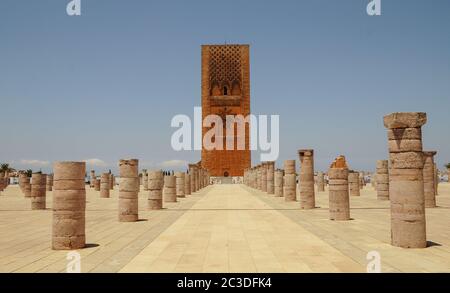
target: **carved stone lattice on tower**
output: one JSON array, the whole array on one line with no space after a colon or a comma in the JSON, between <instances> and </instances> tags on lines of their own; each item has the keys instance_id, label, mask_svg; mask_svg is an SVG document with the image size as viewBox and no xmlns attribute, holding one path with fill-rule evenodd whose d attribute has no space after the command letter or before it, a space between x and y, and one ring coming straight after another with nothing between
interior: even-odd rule
<instances>
[{"instance_id":1,"label":"carved stone lattice on tower","mask_svg":"<svg viewBox=\"0 0 450 293\"><path fill-rule=\"evenodd\" d=\"M248 124L245 124L245 148L239 151L237 141L241 137L236 124L234 127L233 150L227 149L225 138L227 134L225 119L227 115L242 115L245 119L250 113L250 92L249 49L249 45L204 45L202 48L202 113L203 119L209 115L217 115L223 119L223 137L213 137L223 142L223 150L210 150L202 149L202 159L201 164L203 168L208 170L211 176L243 176L245 169L250 168L251 164L251 157L249 141L250 130ZM203 138L210 128L202 127Z\"/></svg>"}]
</instances>

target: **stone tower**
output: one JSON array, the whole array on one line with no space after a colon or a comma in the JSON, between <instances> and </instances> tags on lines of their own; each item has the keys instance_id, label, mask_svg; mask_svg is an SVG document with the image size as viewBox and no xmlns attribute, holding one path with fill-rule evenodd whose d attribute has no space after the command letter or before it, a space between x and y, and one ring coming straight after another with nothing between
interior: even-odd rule
<instances>
[{"instance_id":1,"label":"stone tower","mask_svg":"<svg viewBox=\"0 0 450 293\"><path fill-rule=\"evenodd\" d=\"M203 168L208 170L211 176L225 177L234 176L243 176L244 170L251 167L251 155L249 141L250 133L249 124L245 123L245 148L238 149L237 142L239 133L237 124L234 125L235 130L233 140L234 148L231 150L227 149L225 139L226 133L226 115L241 115L246 118L250 113L250 77L249 54L249 45L204 45L202 48L202 116L203 120L209 115L217 115L222 118L223 124L223 137L214 137L223 141L223 150L207 150L203 145L202 152L202 159L201 163ZM202 127L202 138L211 128Z\"/></svg>"}]
</instances>

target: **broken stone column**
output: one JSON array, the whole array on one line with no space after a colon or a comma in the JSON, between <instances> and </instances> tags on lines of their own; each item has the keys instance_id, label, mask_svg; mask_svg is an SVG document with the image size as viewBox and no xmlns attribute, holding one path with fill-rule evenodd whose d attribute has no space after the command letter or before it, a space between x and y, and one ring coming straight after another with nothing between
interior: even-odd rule
<instances>
[{"instance_id":1,"label":"broken stone column","mask_svg":"<svg viewBox=\"0 0 450 293\"><path fill-rule=\"evenodd\" d=\"M266 176L267 180L267 193L269 194L273 194L275 193L274 186L274 176L275 162L271 161L272 162L267 162Z\"/></svg>"},{"instance_id":2,"label":"broken stone column","mask_svg":"<svg viewBox=\"0 0 450 293\"><path fill-rule=\"evenodd\" d=\"M276 197L283 197L283 178L284 174L283 170L279 170L279 169L275 171L274 176L274 193Z\"/></svg>"},{"instance_id":3,"label":"broken stone column","mask_svg":"<svg viewBox=\"0 0 450 293\"><path fill-rule=\"evenodd\" d=\"M163 208L163 204L162 202L163 196L164 176L162 171L150 171L148 174L148 179L149 177L148 184L149 191L148 202L148 209L151 210L159 210Z\"/></svg>"},{"instance_id":4,"label":"broken stone column","mask_svg":"<svg viewBox=\"0 0 450 293\"><path fill-rule=\"evenodd\" d=\"M185 187L184 189L185 195L191 195L190 174L188 173L184 173L185 175Z\"/></svg>"},{"instance_id":5,"label":"broken stone column","mask_svg":"<svg viewBox=\"0 0 450 293\"><path fill-rule=\"evenodd\" d=\"M315 199L314 176L314 151L311 149L307 149L298 151L300 164L299 187L300 195L301 209L315 209Z\"/></svg>"},{"instance_id":6,"label":"broken stone column","mask_svg":"<svg viewBox=\"0 0 450 293\"><path fill-rule=\"evenodd\" d=\"M53 174L50 174L46 176L46 191L52 191L53 187Z\"/></svg>"},{"instance_id":7,"label":"broken stone column","mask_svg":"<svg viewBox=\"0 0 450 293\"><path fill-rule=\"evenodd\" d=\"M109 181L110 179L110 174L108 173L104 173L101 175L100 184L100 197L103 198L109 198L110 196L110 187L111 185Z\"/></svg>"},{"instance_id":8,"label":"broken stone column","mask_svg":"<svg viewBox=\"0 0 450 293\"><path fill-rule=\"evenodd\" d=\"M164 202L177 202L176 187L176 177L173 175L168 175L164 177L164 183L163 194Z\"/></svg>"},{"instance_id":9,"label":"broken stone column","mask_svg":"<svg viewBox=\"0 0 450 293\"><path fill-rule=\"evenodd\" d=\"M120 222L134 222L138 221L138 204L139 182L138 159L133 159L125 160L123 159L119 161L119 172L120 176L119 189L119 213L118 217Z\"/></svg>"},{"instance_id":10,"label":"broken stone column","mask_svg":"<svg viewBox=\"0 0 450 293\"><path fill-rule=\"evenodd\" d=\"M85 247L86 240L85 233L85 217L86 197L85 184L84 180L85 176L85 162L56 162L53 167L54 173L53 210L52 248L55 250L73 250Z\"/></svg>"},{"instance_id":11,"label":"broken stone column","mask_svg":"<svg viewBox=\"0 0 450 293\"><path fill-rule=\"evenodd\" d=\"M25 197L27 198L31 197L31 188L30 177L28 177L28 175L24 173L21 173L19 176L19 183L21 187Z\"/></svg>"},{"instance_id":12,"label":"broken stone column","mask_svg":"<svg viewBox=\"0 0 450 293\"><path fill-rule=\"evenodd\" d=\"M348 178L349 192L350 196L360 196L360 182L359 173L354 171L349 171Z\"/></svg>"},{"instance_id":13,"label":"broken stone column","mask_svg":"<svg viewBox=\"0 0 450 293\"><path fill-rule=\"evenodd\" d=\"M390 159L389 182L389 195L391 203L391 229L392 245L405 248L425 248L427 244L426 237L425 200L424 193L423 170L424 165L422 143L422 134L421 127L426 123L427 118L425 113L394 113L384 117L384 125L388 130L388 136Z\"/></svg>"},{"instance_id":14,"label":"broken stone column","mask_svg":"<svg viewBox=\"0 0 450 293\"><path fill-rule=\"evenodd\" d=\"M96 170L91 170L90 173L90 188L94 188L94 182L96 178L95 171Z\"/></svg>"},{"instance_id":15,"label":"broken stone column","mask_svg":"<svg viewBox=\"0 0 450 293\"><path fill-rule=\"evenodd\" d=\"M318 172L317 177L317 186L318 192L324 192L325 190L324 173L322 172Z\"/></svg>"},{"instance_id":16,"label":"broken stone column","mask_svg":"<svg viewBox=\"0 0 450 293\"><path fill-rule=\"evenodd\" d=\"M39 173L34 173L33 175L32 173L31 190L31 209L34 210L45 210L46 208L46 182L47 178L45 174Z\"/></svg>"},{"instance_id":17,"label":"broken stone column","mask_svg":"<svg viewBox=\"0 0 450 293\"><path fill-rule=\"evenodd\" d=\"M195 188L196 186L195 180L196 182L195 174L195 170L196 166L193 164L189 164L188 167L189 167L190 181L190 185L191 193L193 193L197 191Z\"/></svg>"},{"instance_id":18,"label":"broken stone column","mask_svg":"<svg viewBox=\"0 0 450 293\"><path fill-rule=\"evenodd\" d=\"M346 161L344 156L339 156L332 164L328 172L329 184L329 206L330 220L343 221L350 220L350 212L349 193L348 178L349 172Z\"/></svg>"},{"instance_id":19,"label":"broken stone column","mask_svg":"<svg viewBox=\"0 0 450 293\"><path fill-rule=\"evenodd\" d=\"M94 181L94 189L95 191L99 191L101 190L100 188L101 184L101 180L96 178Z\"/></svg>"},{"instance_id":20,"label":"broken stone column","mask_svg":"<svg viewBox=\"0 0 450 293\"><path fill-rule=\"evenodd\" d=\"M295 160L286 160L284 164L285 169L285 173L283 181L283 194L286 202L287 201L296 201L296 181L295 164Z\"/></svg>"},{"instance_id":21,"label":"broken stone column","mask_svg":"<svg viewBox=\"0 0 450 293\"><path fill-rule=\"evenodd\" d=\"M424 151L423 154L424 161L423 172L424 195L425 201L425 208L436 208L435 177L435 170L434 157L437 152L433 151Z\"/></svg>"},{"instance_id":22,"label":"broken stone column","mask_svg":"<svg viewBox=\"0 0 450 293\"><path fill-rule=\"evenodd\" d=\"M386 160L378 160L376 166L376 180L377 198L380 200L389 200L390 196L389 195L389 162Z\"/></svg>"},{"instance_id":23,"label":"broken stone column","mask_svg":"<svg viewBox=\"0 0 450 293\"><path fill-rule=\"evenodd\" d=\"M183 172L177 172L175 173L176 183L176 194L178 198L185 198L185 173Z\"/></svg>"}]
</instances>

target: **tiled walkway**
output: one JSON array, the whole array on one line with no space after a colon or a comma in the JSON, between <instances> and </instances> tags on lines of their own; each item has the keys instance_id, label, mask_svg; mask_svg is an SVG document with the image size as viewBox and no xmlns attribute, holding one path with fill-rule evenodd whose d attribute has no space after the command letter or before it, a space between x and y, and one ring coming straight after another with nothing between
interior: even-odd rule
<instances>
[{"instance_id":1,"label":"tiled walkway","mask_svg":"<svg viewBox=\"0 0 450 293\"><path fill-rule=\"evenodd\" d=\"M365 272L367 263L366 256L369 251L378 251L381 255L383 272L450 272L450 183L440 184L440 194L437 198L439 208L427 210L427 231L431 246L425 249L402 249L390 246L389 202L378 201L372 188L367 186L360 197L351 197L351 215L354 220L345 222L335 222L328 220L328 197L326 192L316 194L318 209L301 211L297 202L287 203L281 198L276 198L241 185L223 185L211 186L179 202L166 205L166 209L159 211L146 211L146 192L140 192L140 221L135 223L118 223L117 218L117 191L113 191L111 199L101 199L97 192L88 189L86 234L89 247L80 251L82 258L81 266L83 272L315 272ZM67 251L51 251L51 210L41 211L30 211L30 202L21 195L17 187L11 186L0 195L0 272L64 272L68 263L66 259ZM47 196L51 208L51 192Z\"/></svg>"}]
</instances>

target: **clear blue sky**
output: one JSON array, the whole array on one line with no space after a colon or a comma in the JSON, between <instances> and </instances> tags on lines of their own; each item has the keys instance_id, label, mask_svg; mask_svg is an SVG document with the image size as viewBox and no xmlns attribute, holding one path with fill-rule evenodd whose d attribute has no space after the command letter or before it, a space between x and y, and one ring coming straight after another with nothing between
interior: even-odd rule
<instances>
[{"instance_id":1,"label":"clear blue sky","mask_svg":"<svg viewBox=\"0 0 450 293\"><path fill-rule=\"evenodd\" d=\"M200 45L211 43L247 43L251 45L251 85L252 113L257 114L279 114L281 127L279 166L284 159L297 158L297 148L314 148L316 152L316 170L325 170L336 155L345 154L353 169L373 170L376 159L387 158L386 131L381 120L384 114L400 111L423 111L428 113L429 121L424 128L424 149L438 151L439 166L450 160L450 0L382 0L382 16L372 18L365 13L368 0L327 1L309 0L276 1L252 0L178 0L82 0L82 17L67 17L65 6L70 0L0 0L0 161L12 162L18 168L32 167L47 170L49 166L35 161L76 160L98 158L106 163L97 170L113 168L121 157L138 157L146 168L173 160L195 161L200 159L200 152L173 152L170 145L170 138L174 130L169 125L173 115L181 113L193 116L193 106L200 106ZM255 152L253 159L255 164L259 157Z\"/></svg>"}]
</instances>

